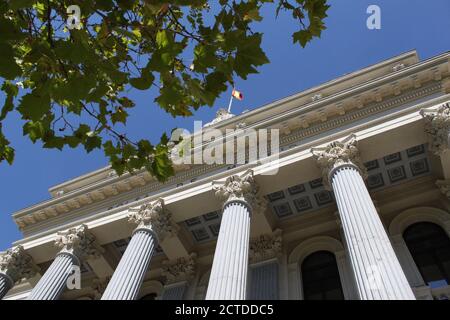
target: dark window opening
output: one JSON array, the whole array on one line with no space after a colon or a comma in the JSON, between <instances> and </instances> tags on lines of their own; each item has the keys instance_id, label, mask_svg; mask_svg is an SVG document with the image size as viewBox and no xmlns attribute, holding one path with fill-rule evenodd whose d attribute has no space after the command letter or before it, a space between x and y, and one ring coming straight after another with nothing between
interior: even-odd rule
<instances>
[{"instance_id":1,"label":"dark window opening","mask_svg":"<svg viewBox=\"0 0 450 320\"><path fill-rule=\"evenodd\" d=\"M340 279L339 272L334 254L327 251L319 251L309 255L303 262L301 266L304 298L306 300L344 300L344 296Z\"/></svg>"},{"instance_id":2,"label":"dark window opening","mask_svg":"<svg viewBox=\"0 0 450 320\"><path fill-rule=\"evenodd\" d=\"M435 224L427 222L422 222L411 225L403 232L403 237L408 248L426 284L433 288L442 287L450 284L450 239L442 228Z\"/></svg>"}]
</instances>

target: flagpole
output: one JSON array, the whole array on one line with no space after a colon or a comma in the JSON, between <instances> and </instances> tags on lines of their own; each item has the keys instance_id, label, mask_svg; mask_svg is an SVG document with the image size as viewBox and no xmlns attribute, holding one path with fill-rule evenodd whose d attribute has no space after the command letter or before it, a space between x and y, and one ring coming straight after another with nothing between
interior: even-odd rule
<instances>
[{"instance_id":1,"label":"flagpole","mask_svg":"<svg viewBox=\"0 0 450 320\"><path fill-rule=\"evenodd\" d=\"M233 95L231 95L228 107L228 113L230 113L233 100Z\"/></svg>"}]
</instances>

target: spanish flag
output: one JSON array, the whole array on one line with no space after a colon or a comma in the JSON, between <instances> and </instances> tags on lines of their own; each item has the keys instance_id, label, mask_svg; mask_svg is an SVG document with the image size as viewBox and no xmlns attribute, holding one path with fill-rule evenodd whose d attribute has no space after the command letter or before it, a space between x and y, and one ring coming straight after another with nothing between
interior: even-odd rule
<instances>
[{"instance_id":1,"label":"spanish flag","mask_svg":"<svg viewBox=\"0 0 450 320\"><path fill-rule=\"evenodd\" d=\"M233 88L232 95L233 97L239 100L243 100L243 94L240 92L234 89Z\"/></svg>"}]
</instances>

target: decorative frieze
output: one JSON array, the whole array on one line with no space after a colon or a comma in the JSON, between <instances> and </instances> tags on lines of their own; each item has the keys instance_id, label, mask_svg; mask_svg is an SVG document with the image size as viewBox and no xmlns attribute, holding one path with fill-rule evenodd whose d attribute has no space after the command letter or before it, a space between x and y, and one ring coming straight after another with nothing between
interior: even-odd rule
<instances>
[{"instance_id":1,"label":"decorative frieze","mask_svg":"<svg viewBox=\"0 0 450 320\"><path fill-rule=\"evenodd\" d=\"M279 229L270 234L264 234L250 240L249 251L249 260L251 264L271 259L276 258L281 254L282 246L282 233Z\"/></svg>"},{"instance_id":2,"label":"decorative frieze","mask_svg":"<svg viewBox=\"0 0 450 320\"><path fill-rule=\"evenodd\" d=\"M76 256L77 258L82 259L90 259L99 257L104 251L102 247L97 243L94 235L88 231L88 227L85 224L63 231L57 233L57 237L55 241L55 245L60 249L60 252L66 252Z\"/></svg>"},{"instance_id":3,"label":"decorative frieze","mask_svg":"<svg viewBox=\"0 0 450 320\"><path fill-rule=\"evenodd\" d=\"M307 115L300 115L301 129L297 130L292 129L292 133L280 137L280 145L288 145L324 131L329 130L364 117L383 111L436 92L442 89L448 81L448 77L441 82L434 82L425 87L415 87L417 90L412 90L400 95L366 107L362 103L363 101L360 94L354 97L360 97L356 105L360 110L353 112L348 112L345 114L314 125L307 120ZM183 166L179 168L174 168L181 173L169 178L167 182L169 184L187 180L193 177L217 170L224 166L218 165L212 165L208 166L200 166L189 168L187 172ZM35 212L31 212L25 216L16 217L14 219L20 230L41 221L41 219L28 218ZM139 186L134 188L133 196L144 193L154 192L160 187L160 183L155 181L143 187ZM94 199L87 192L78 196L82 204L81 208L100 200ZM50 206L38 209L45 211L45 218L49 219L59 215L61 213L56 211ZM119 189L120 193L126 192L121 186L131 178L125 178L112 184ZM404 83L401 90L408 90ZM115 178L113 172L115 171L110 171L112 175L108 178ZM70 209L71 212L79 209ZM68 196L68 193L63 196Z\"/></svg>"},{"instance_id":4,"label":"decorative frieze","mask_svg":"<svg viewBox=\"0 0 450 320\"><path fill-rule=\"evenodd\" d=\"M196 269L196 260L197 256L196 253L191 253L189 256L183 257L173 260L166 260L162 262L163 266L162 267L162 274L166 280L165 284L171 284L184 281L190 281L194 277Z\"/></svg>"},{"instance_id":5,"label":"decorative frieze","mask_svg":"<svg viewBox=\"0 0 450 320\"><path fill-rule=\"evenodd\" d=\"M17 282L24 278L33 278L40 269L33 261L32 257L28 254L26 252L23 247L20 245L9 249L4 253L0 257L0 272L6 274L15 282Z\"/></svg>"},{"instance_id":6,"label":"decorative frieze","mask_svg":"<svg viewBox=\"0 0 450 320\"><path fill-rule=\"evenodd\" d=\"M324 147L312 148L311 151L322 171L323 182L326 187L330 188L330 183L329 181L330 175L336 168L347 165L356 167L365 178L367 175L366 170L360 158L359 151L357 147L356 135L351 135L341 141L334 141Z\"/></svg>"},{"instance_id":7,"label":"decorative frieze","mask_svg":"<svg viewBox=\"0 0 450 320\"><path fill-rule=\"evenodd\" d=\"M435 154L439 156L449 149L450 118L450 103L447 103L440 106L436 109L423 109L419 112L423 117L425 121L425 131L429 138L429 149Z\"/></svg>"},{"instance_id":8,"label":"decorative frieze","mask_svg":"<svg viewBox=\"0 0 450 320\"><path fill-rule=\"evenodd\" d=\"M447 94L448 93L450 93L450 78L447 78L442 81L442 91Z\"/></svg>"},{"instance_id":9,"label":"decorative frieze","mask_svg":"<svg viewBox=\"0 0 450 320\"><path fill-rule=\"evenodd\" d=\"M128 215L128 220L133 223L137 224L137 229L144 228L148 228L152 230L157 236L159 241L163 241L164 238L168 236L175 236L179 229L179 227L173 222L171 213L166 209L164 204L164 200L160 198L158 200L144 204L138 208L130 208Z\"/></svg>"}]
</instances>

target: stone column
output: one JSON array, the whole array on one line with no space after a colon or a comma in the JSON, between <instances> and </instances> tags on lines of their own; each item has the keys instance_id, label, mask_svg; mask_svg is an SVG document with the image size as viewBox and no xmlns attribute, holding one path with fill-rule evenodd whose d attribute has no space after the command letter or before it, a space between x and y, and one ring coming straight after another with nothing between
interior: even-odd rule
<instances>
[{"instance_id":1,"label":"stone column","mask_svg":"<svg viewBox=\"0 0 450 320\"><path fill-rule=\"evenodd\" d=\"M415 299L414 295L397 258L389 239L364 182L365 169L360 159L355 137L353 135L341 141L333 142L323 148L313 148L312 152L322 170L324 183L334 191L335 196L344 233L348 252L355 277L359 298L363 300L396 300Z\"/></svg>"},{"instance_id":2,"label":"stone column","mask_svg":"<svg viewBox=\"0 0 450 320\"><path fill-rule=\"evenodd\" d=\"M281 257L282 241L281 230L277 229L271 234L264 234L250 240L249 256L250 268L250 276L249 299L254 300L279 300L279 263L278 259Z\"/></svg>"},{"instance_id":3,"label":"stone column","mask_svg":"<svg viewBox=\"0 0 450 320\"><path fill-rule=\"evenodd\" d=\"M242 300L246 298L246 293L250 223L251 214L258 204L257 197L258 188L253 178L253 172L250 170L239 176L236 175L229 177L223 182L213 182L213 187L217 197L224 201L222 219L218 238L209 282L206 296L206 300Z\"/></svg>"},{"instance_id":4,"label":"stone column","mask_svg":"<svg viewBox=\"0 0 450 320\"><path fill-rule=\"evenodd\" d=\"M34 263L30 255L26 253L22 246L16 246L8 250L0 256L0 299L2 299L14 285L17 281L18 282L24 278L31 278L36 275L39 269Z\"/></svg>"},{"instance_id":5,"label":"stone column","mask_svg":"<svg viewBox=\"0 0 450 320\"><path fill-rule=\"evenodd\" d=\"M138 225L134 231L131 240L126 249L101 299L102 300L135 300L137 297L158 241L162 241L165 237L175 233L177 229L172 221L170 212L164 209L164 200L158 199L157 201L143 205L137 209L131 209L128 216L129 221Z\"/></svg>"},{"instance_id":6,"label":"stone column","mask_svg":"<svg viewBox=\"0 0 450 320\"><path fill-rule=\"evenodd\" d=\"M174 260L167 260L163 261L162 274L165 278L165 283L164 290L162 296L162 300L181 300L184 298L186 290L190 281L194 278L196 270L196 255L197 254L193 253L186 257L182 257Z\"/></svg>"},{"instance_id":7,"label":"stone column","mask_svg":"<svg viewBox=\"0 0 450 320\"><path fill-rule=\"evenodd\" d=\"M87 225L82 225L62 232L58 232L55 244L60 250L55 259L31 292L27 299L30 300L57 300L66 288L68 280L72 273L75 272L74 266L80 266L82 260L99 257L102 253L102 248L96 243L95 238L88 230Z\"/></svg>"}]
</instances>

